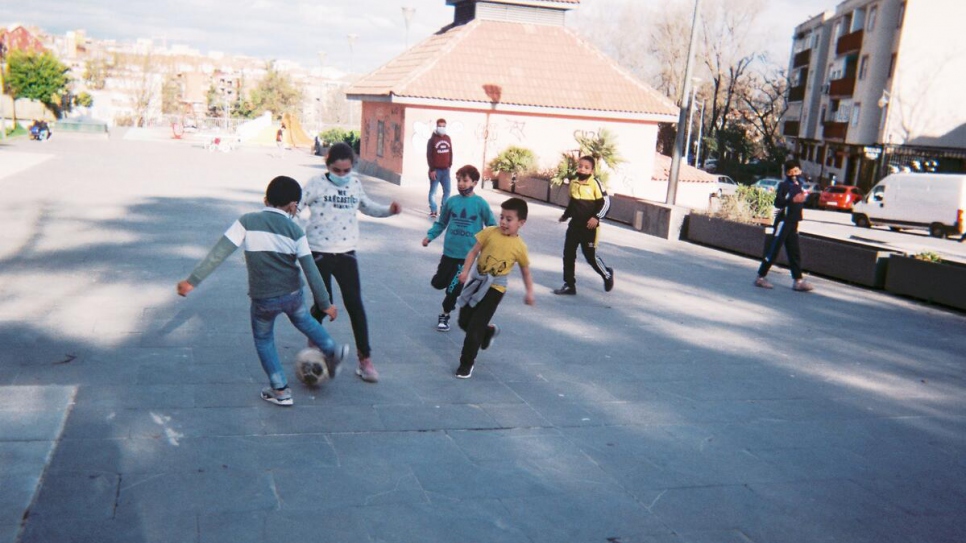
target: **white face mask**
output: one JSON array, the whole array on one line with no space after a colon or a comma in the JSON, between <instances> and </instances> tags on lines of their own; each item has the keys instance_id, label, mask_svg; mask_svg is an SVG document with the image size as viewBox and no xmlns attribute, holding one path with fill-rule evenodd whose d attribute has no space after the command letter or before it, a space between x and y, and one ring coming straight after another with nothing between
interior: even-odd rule
<instances>
[{"instance_id":1,"label":"white face mask","mask_svg":"<svg viewBox=\"0 0 966 543\"><path fill-rule=\"evenodd\" d=\"M442 135L446 135L446 127L437 127L436 130L437 134Z\"/></svg>"}]
</instances>

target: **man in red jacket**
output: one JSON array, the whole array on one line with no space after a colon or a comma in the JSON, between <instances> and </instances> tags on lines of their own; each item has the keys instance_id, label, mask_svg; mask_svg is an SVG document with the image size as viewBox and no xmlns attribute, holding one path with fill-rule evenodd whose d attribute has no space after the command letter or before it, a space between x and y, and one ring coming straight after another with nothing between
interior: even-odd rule
<instances>
[{"instance_id":1,"label":"man in red jacket","mask_svg":"<svg viewBox=\"0 0 966 543\"><path fill-rule=\"evenodd\" d=\"M435 200L435 193L438 185L442 185L442 202L446 201L450 194L450 169L453 163L452 144L450 137L446 133L446 120L441 118L436 121L436 130L430 138L427 145L427 159L429 170L428 174L430 183L428 198L430 210L430 217L434 219L438 217L438 206Z\"/></svg>"}]
</instances>

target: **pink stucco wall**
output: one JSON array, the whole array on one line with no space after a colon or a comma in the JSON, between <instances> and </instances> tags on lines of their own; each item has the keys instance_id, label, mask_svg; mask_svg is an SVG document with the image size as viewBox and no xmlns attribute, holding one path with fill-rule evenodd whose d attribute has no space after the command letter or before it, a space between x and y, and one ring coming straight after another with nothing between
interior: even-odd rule
<instances>
[{"instance_id":1,"label":"pink stucco wall","mask_svg":"<svg viewBox=\"0 0 966 543\"><path fill-rule=\"evenodd\" d=\"M484 171L484 165L509 146L526 147L536 154L541 170L554 169L560 160L561 153L577 149L576 133L592 134L605 127L615 135L620 154L626 161L610 174L609 191L663 202L667 183L652 181L658 127L656 122L633 122L569 117L490 113L479 111L422 107L366 102L363 106L363 122L361 158L398 175L400 185L423 186L427 181L426 145L438 118L446 118L454 152L454 169L469 163ZM678 204L690 207L707 207L707 187L680 186ZM382 157L376 152L379 146L378 125L381 120L384 128Z\"/></svg>"}]
</instances>

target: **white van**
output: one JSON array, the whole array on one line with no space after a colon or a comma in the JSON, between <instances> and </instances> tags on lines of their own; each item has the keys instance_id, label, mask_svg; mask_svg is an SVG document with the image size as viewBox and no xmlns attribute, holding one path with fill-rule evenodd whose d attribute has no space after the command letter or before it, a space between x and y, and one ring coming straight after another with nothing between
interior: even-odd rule
<instances>
[{"instance_id":1,"label":"white van","mask_svg":"<svg viewBox=\"0 0 966 543\"><path fill-rule=\"evenodd\" d=\"M964 233L964 214L966 210L966 174L904 173L898 173L887 176L875 185L865 198L853 205L852 222L860 228L883 224L895 230L908 229L928 229L931 236L940 237Z\"/></svg>"}]
</instances>

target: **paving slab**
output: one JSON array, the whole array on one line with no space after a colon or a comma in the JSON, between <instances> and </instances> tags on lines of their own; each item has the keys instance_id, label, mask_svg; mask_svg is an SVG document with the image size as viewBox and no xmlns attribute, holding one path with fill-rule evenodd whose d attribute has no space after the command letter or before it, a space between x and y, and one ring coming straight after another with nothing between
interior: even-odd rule
<instances>
[{"instance_id":1,"label":"paving slab","mask_svg":"<svg viewBox=\"0 0 966 543\"><path fill-rule=\"evenodd\" d=\"M663 240L605 222L599 254L618 274L610 294L585 263L577 262L578 296L558 297L564 229L558 208L533 201L523 235L530 250L537 303L526 307L518 272L494 319L504 330L492 349L480 353L472 380L454 379L463 333L435 331L441 296L428 284L440 256L441 245L419 246L429 226L424 191L364 178L365 188L375 200L402 202L404 213L387 219L362 218L358 258L379 384L363 383L348 370L321 388L296 384L289 363L306 342L284 319L276 323L276 341L294 386L295 407L281 409L258 398L265 379L252 347L243 257L235 255L186 299L175 296L174 287L241 213L259 209L265 184L278 174L304 181L322 171L320 158L294 151L276 159L271 149L245 148L222 154L163 138L109 139L65 135L38 147L19 140L0 146L0 511L0 543L91 541L135 543L289 541L678 543L955 542L966 540L966 334L966 315L815 277L815 293L794 293L786 269L774 269L774 291L752 288L756 262L687 243ZM347 315L325 325L338 341L353 343ZM479 191L496 208L507 194Z\"/></svg>"}]
</instances>

